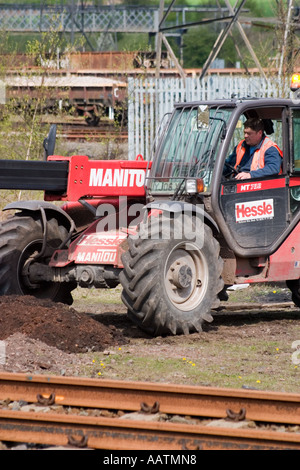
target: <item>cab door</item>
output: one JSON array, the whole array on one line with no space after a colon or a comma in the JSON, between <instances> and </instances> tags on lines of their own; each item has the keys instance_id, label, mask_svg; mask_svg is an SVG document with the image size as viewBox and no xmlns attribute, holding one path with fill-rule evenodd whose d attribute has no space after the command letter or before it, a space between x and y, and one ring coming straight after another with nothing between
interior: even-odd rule
<instances>
[{"instance_id":1,"label":"cab door","mask_svg":"<svg viewBox=\"0 0 300 470\"><path fill-rule=\"evenodd\" d=\"M241 248L265 248L272 245L284 231L288 225L289 203L289 194L286 176L276 176L278 177L250 180L224 182L221 189L221 209L227 225L234 239Z\"/></svg>"},{"instance_id":2,"label":"cab door","mask_svg":"<svg viewBox=\"0 0 300 470\"><path fill-rule=\"evenodd\" d=\"M289 178L287 173L289 154L287 116L285 107L277 110L261 109L257 112L270 116L273 111L277 118L272 120L274 132L269 136L283 151L282 174L263 178L253 178L249 180L237 180L233 178L229 180L222 180L220 191L220 208L230 234L243 253L247 256L247 250L253 251L253 249L267 253L270 246L270 251L278 239L288 227L290 218ZM232 139L232 149L243 137L243 123L242 118ZM300 176L300 165L299 167L299 178Z\"/></svg>"}]
</instances>

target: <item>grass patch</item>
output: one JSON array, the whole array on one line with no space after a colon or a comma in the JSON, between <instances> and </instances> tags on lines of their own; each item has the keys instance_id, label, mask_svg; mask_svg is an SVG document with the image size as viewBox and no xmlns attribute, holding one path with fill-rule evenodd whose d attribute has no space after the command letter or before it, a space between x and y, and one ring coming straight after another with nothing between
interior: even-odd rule
<instances>
[{"instance_id":1,"label":"grass patch","mask_svg":"<svg viewBox=\"0 0 300 470\"><path fill-rule=\"evenodd\" d=\"M122 380L174 383L229 388L254 388L264 390L295 392L298 388L300 373L300 367L292 363L292 351L290 341L281 343L280 339L267 341L261 340L252 345L251 338L238 344L230 344L230 341L211 342L203 343L199 337L199 347L198 351L189 350L189 340L187 336L186 341L186 352L190 352L190 355L174 357L175 345L169 347L168 352L163 354L164 347L153 347L153 340L149 340L150 347L138 345L136 347L128 346L112 348L109 354L99 353L90 354L89 373L95 377ZM173 358L167 355L173 353ZM180 350L185 349L182 344Z\"/></svg>"},{"instance_id":2,"label":"grass patch","mask_svg":"<svg viewBox=\"0 0 300 470\"><path fill-rule=\"evenodd\" d=\"M285 283L274 284L262 283L250 285L246 288L243 288L239 290L226 290L229 295L229 301L237 303L247 302L252 303L259 302L261 303L271 301L279 302L283 299L281 298L290 296L290 291L285 285Z\"/></svg>"},{"instance_id":3,"label":"grass patch","mask_svg":"<svg viewBox=\"0 0 300 470\"><path fill-rule=\"evenodd\" d=\"M284 309L282 313L278 312L265 315L244 313L239 317L237 313L225 315L222 319L211 324L211 328L200 333L186 336L147 338L137 335L129 336L129 343L118 347L109 348L107 352L88 353L86 364L82 369L82 374L105 379L169 383L226 388L249 388L282 392L299 393L300 365L293 363L292 356L294 351L292 343L300 339L300 316L293 310ZM260 284L238 291L230 292L230 302L267 302L270 295L275 296L274 301L279 303L287 294L287 289L281 285ZM75 291L75 297L82 306L94 305L97 311L97 304L110 305L109 310L115 305L121 304L121 285L116 288L108 290L94 289L79 289Z\"/></svg>"},{"instance_id":4,"label":"grass patch","mask_svg":"<svg viewBox=\"0 0 300 470\"><path fill-rule=\"evenodd\" d=\"M90 304L96 304L100 303L105 304L114 304L118 305L122 304L121 298L122 288L119 284L116 288L110 289L100 289L92 288L90 289L77 287L72 293L74 300L78 302L84 301Z\"/></svg>"}]
</instances>

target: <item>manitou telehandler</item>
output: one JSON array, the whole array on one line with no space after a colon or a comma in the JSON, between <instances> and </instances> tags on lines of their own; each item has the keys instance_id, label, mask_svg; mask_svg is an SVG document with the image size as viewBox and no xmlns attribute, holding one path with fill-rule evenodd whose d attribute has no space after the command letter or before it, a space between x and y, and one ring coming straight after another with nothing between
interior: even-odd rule
<instances>
[{"instance_id":1,"label":"manitou telehandler","mask_svg":"<svg viewBox=\"0 0 300 470\"><path fill-rule=\"evenodd\" d=\"M150 163L138 156L135 161L94 161L85 156L62 157L54 155L55 129L51 129L45 143L46 161L20 161L0 160L0 188L5 189L29 189L44 190L44 200L15 202L6 206L3 211L14 211L0 226L0 295L21 294L71 303L71 292L76 286L110 288L122 283L122 299L128 310L129 317L141 328L152 335L176 334L200 331L203 322L212 320L211 312L226 295L226 288L233 284L286 281L296 305L300 307L300 101L296 99L257 99L253 98L177 104L160 134ZM243 137L243 124L248 117L263 119L265 131L283 151L281 174L256 179L240 180L235 178L236 169L232 167L230 176L224 177L225 160ZM60 207L53 201L65 201Z\"/></svg>"}]
</instances>

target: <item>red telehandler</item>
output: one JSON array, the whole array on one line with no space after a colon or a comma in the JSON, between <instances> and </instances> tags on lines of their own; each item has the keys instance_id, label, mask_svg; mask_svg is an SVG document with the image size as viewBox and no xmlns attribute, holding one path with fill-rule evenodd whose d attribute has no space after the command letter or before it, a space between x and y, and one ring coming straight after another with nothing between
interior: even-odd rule
<instances>
[{"instance_id":1,"label":"red telehandler","mask_svg":"<svg viewBox=\"0 0 300 470\"><path fill-rule=\"evenodd\" d=\"M226 288L233 284L286 281L296 305L300 306L300 102L296 99L266 99L247 98L177 104L162 131L150 163L139 157L134 161L94 161L85 156L65 157L54 155L55 129L51 129L45 144L47 158L43 161L20 161L0 160L0 189L35 189L44 191L44 201L18 201L3 208L13 213L0 224L0 295L31 295L71 304L73 288L80 287L113 288L120 282L123 288L122 299L133 322L152 335L179 334L200 331L203 322L212 320L211 311L227 296ZM229 176L224 177L225 159L243 137L243 124L248 117L263 119L265 131L283 151L282 170L279 175L247 180L236 180L234 167ZM53 201L63 201L60 206Z\"/></svg>"}]
</instances>

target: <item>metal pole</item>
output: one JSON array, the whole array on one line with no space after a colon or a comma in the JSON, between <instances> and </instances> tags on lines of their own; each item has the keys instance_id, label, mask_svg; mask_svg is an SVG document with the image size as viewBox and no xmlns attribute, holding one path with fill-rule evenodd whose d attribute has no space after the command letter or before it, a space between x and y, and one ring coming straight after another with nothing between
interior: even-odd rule
<instances>
[{"instance_id":1,"label":"metal pole","mask_svg":"<svg viewBox=\"0 0 300 470\"><path fill-rule=\"evenodd\" d=\"M162 39L166 47L174 62L176 67L180 74L182 79L183 79L185 85L185 83L186 75L178 60L171 47L167 40L167 38L163 35L162 34Z\"/></svg>"},{"instance_id":2,"label":"metal pole","mask_svg":"<svg viewBox=\"0 0 300 470\"><path fill-rule=\"evenodd\" d=\"M283 66L285 57L286 49L287 42L290 31L291 15L291 14L293 7L293 0L289 0L289 4L288 8L287 17L285 28L284 36L281 54L279 67L278 72L278 76L280 80L283 72Z\"/></svg>"},{"instance_id":3,"label":"metal pole","mask_svg":"<svg viewBox=\"0 0 300 470\"><path fill-rule=\"evenodd\" d=\"M239 21L237 19L236 24L243 39L253 59L261 74L267 82L267 79L263 69L261 66L259 61L242 27ZM233 14L235 12L234 11L229 1L230 0L225 0L226 5L229 10L229 12Z\"/></svg>"},{"instance_id":4,"label":"metal pole","mask_svg":"<svg viewBox=\"0 0 300 470\"><path fill-rule=\"evenodd\" d=\"M74 0L72 0L71 5L71 44L74 45Z\"/></svg>"},{"instance_id":5,"label":"metal pole","mask_svg":"<svg viewBox=\"0 0 300 470\"><path fill-rule=\"evenodd\" d=\"M156 55L156 75L155 73L156 78L159 78L160 72L161 59L162 41L162 34L160 31L160 27L163 16L164 8L164 0L160 0L159 15L159 23L157 35Z\"/></svg>"},{"instance_id":6,"label":"metal pole","mask_svg":"<svg viewBox=\"0 0 300 470\"><path fill-rule=\"evenodd\" d=\"M237 20L239 14L246 0L242 0L240 4L240 5L235 12L233 17L229 23L227 25L220 33L216 41L210 54L203 67L202 72L200 76L201 81L204 77L211 64L216 57L223 45L226 39L234 24Z\"/></svg>"}]
</instances>

